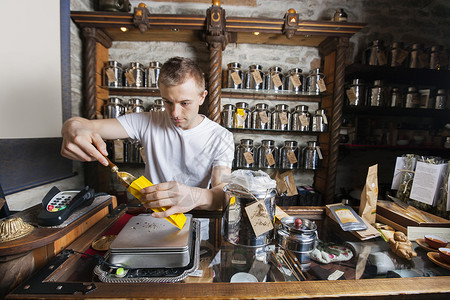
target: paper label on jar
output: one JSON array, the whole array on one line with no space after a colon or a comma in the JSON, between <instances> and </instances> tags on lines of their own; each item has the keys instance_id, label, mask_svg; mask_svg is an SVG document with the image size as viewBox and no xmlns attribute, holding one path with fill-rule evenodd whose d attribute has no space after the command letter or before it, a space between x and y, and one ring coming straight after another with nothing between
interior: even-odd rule
<instances>
[{"instance_id":1,"label":"paper label on jar","mask_svg":"<svg viewBox=\"0 0 450 300\"><path fill-rule=\"evenodd\" d=\"M318 82L317 82L319 89L320 92L325 92L326 90L326 85L323 78L319 78Z\"/></svg>"},{"instance_id":2,"label":"paper label on jar","mask_svg":"<svg viewBox=\"0 0 450 300\"><path fill-rule=\"evenodd\" d=\"M323 123L326 124L328 124L328 122L326 114L322 114L323 119Z\"/></svg>"},{"instance_id":3,"label":"paper label on jar","mask_svg":"<svg viewBox=\"0 0 450 300\"><path fill-rule=\"evenodd\" d=\"M270 166L271 166L275 165L275 161L272 153L267 153L266 155L266 159L269 165Z\"/></svg>"},{"instance_id":4,"label":"paper label on jar","mask_svg":"<svg viewBox=\"0 0 450 300\"><path fill-rule=\"evenodd\" d=\"M114 161L117 162L124 162L124 155L123 140L114 140L113 146L114 150Z\"/></svg>"},{"instance_id":5,"label":"paper label on jar","mask_svg":"<svg viewBox=\"0 0 450 300\"><path fill-rule=\"evenodd\" d=\"M148 72L150 76L150 82L153 86L154 85L156 84L156 80L155 73L151 71L149 72Z\"/></svg>"},{"instance_id":6,"label":"paper label on jar","mask_svg":"<svg viewBox=\"0 0 450 300\"><path fill-rule=\"evenodd\" d=\"M267 232L273 229L273 224L265 205L263 201L258 201L245 207L246 212L256 237Z\"/></svg>"},{"instance_id":7,"label":"paper label on jar","mask_svg":"<svg viewBox=\"0 0 450 300\"><path fill-rule=\"evenodd\" d=\"M376 55L377 55L378 64L381 66L386 65L387 63L387 61L385 53L382 51L377 51Z\"/></svg>"},{"instance_id":8,"label":"paper label on jar","mask_svg":"<svg viewBox=\"0 0 450 300\"><path fill-rule=\"evenodd\" d=\"M263 81L262 79L259 71L252 71L251 73L254 80L257 85L262 83Z\"/></svg>"},{"instance_id":9,"label":"paper label on jar","mask_svg":"<svg viewBox=\"0 0 450 300\"><path fill-rule=\"evenodd\" d=\"M236 123L235 124L235 128L244 128L244 126L247 115L244 110L244 109L239 108L238 107L237 112L235 115L235 119Z\"/></svg>"},{"instance_id":10,"label":"paper label on jar","mask_svg":"<svg viewBox=\"0 0 450 300\"><path fill-rule=\"evenodd\" d=\"M262 111L258 113L261 121L261 123L265 124L268 123L268 117L266 111Z\"/></svg>"},{"instance_id":11,"label":"paper label on jar","mask_svg":"<svg viewBox=\"0 0 450 300\"><path fill-rule=\"evenodd\" d=\"M401 49L399 49L398 52L397 56L396 61L398 64L402 64L408 56L409 54L409 52L405 50Z\"/></svg>"},{"instance_id":12,"label":"paper label on jar","mask_svg":"<svg viewBox=\"0 0 450 300\"><path fill-rule=\"evenodd\" d=\"M294 87L296 88L300 86L301 86L301 82L298 76L294 74L290 76L290 80Z\"/></svg>"},{"instance_id":13,"label":"paper label on jar","mask_svg":"<svg viewBox=\"0 0 450 300\"><path fill-rule=\"evenodd\" d=\"M113 69L109 68L110 69L106 69L106 75L109 83L110 82L114 82L116 81L115 74Z\"/></svg>"},{"instance_id":14,"label":"paper label on jar","mask_svg":"<svg viewBox=\"0 0 450 300\"><path fill-rule=\"evenodd\" d=\"M296 157L295 152L291 150L288 150L287 152L287 156L290 163L290 164L294 164L298 162L297 158Z\"/></svg>"},{"instance_id":15,"label":"paper label on jar","mask_svg":"<svg viewBox=\"0 0 450 300\"><path fill-rule=\"evenodd\" d=\"M350 105L354 105L356 100L357 100L356 91L355 93L355 89L356 88L352 87L351 88L346 90L346 93L350 103Z\"/></svg>"},{"instance_id":16,"label":"paper label on jar","mask_svg":"<svg viewBox=\"0 0 450 300\"><path fill-rule=\"evenodd\" d=\"M240 77L238 72L234 71L231 73L231 77L235 85L239 85L243 83L242 82L241 77Z\"/></svg>"},{"instance_id":17,"label":"paper label on jar","mask_svg":"<svg viewBox=\"0 0 450 300\"><path fill-rule=\"evenodd\" d=\"M287 125L288 123L287 113L285 112L281 112L279 116L281 124L283 125Z\"/></svg>"},{"instance_id":18,"label":"paper label on jar","mask_svg":"<svg viewBox=\"0 0 450 300\"><path fill-rule=\"evenodd\" d=\"M310 120L307 116L302 114L303 115L299 115L299 118L298 116L301 126L303 126L305 127L309 126L310 122Z\"/></svg>"},{"instance_id":19,"label":"paper label on jar","mask_svg":"<svg viewBox=\"0 0 450 300\"><path fill-rule=\"evenodd\" d=\"M323 158L321 151L320 146L317 146L315 147L319 158L320 159L322 160Z\"/></svg>"},{"instance_id":20,"label":"paper label on jar","mask_svg":"<svg viewBox=\"0 0 450 300\"><path fill-rule=\"evenodd\" d=\"M274 86L278 87L282 86L282 83L280 79L279 74L274 74L272 78L272 79Z\"/></svg>"},{"instance_id":21,"label":"paper label on jar","mask_svg":"<svg viewBox=\"0 0 450 300\"><path fill-rule=\"evenodd\" d=\"M247 164L251 164L254 163L254 159L252 153L249 151L248 151L243 154L245 159L247 163Z\"/></svg>"},{"instance_id":22,"label":"paper label on jar","mask_svg":"<svg viewBox=\"0 0 450 300\"><path fill-rule=\"evenodd\" d=\"M129 72L125 72L125 76L129 85L132 85L136 83L133 72L132 70L127 71Z\"/></svg>"}]
</instances>

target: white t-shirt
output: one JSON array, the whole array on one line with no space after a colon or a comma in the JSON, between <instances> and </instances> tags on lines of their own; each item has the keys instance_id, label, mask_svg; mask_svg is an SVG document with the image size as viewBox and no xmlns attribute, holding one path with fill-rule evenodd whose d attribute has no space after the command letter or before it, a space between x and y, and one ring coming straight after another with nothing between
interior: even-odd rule
<instances>
[{"instance_id":1,"label":"white t-shirt","mask_svg":"<svg viewBox=\"0 0 450 300\"><path fill-rule=\"evenodd\" d=\"M212 168L216 166L225 166L231 168L234 155L234 142L232 133L204 116L203 121L194 128L184 130L174 125L167 113L159 112L145 112L141 113L128 114L117 118L127 132L131 139L138 139L144 148L146 158L145 177L155 184L170 181L177 181L186 185L194 187L209 188Z\"/></svg>"}]
</instances>

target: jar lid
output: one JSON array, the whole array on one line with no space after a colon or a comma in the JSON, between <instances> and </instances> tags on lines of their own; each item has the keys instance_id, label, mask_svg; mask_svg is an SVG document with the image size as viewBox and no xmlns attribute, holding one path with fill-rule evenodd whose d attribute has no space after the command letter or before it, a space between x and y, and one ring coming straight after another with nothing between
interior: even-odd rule
<instances>
[{"instance_id":1,"label":"jar lid","mask_svg":"<svg viewBox=\"0 0 450 300\"><path fill-rule=\"evenodd\" d=\"M282 72L282 68L277 66L274 66L269 68L269 72L272 73L279 72L277 73Z\"/></svg>"},{"instance_id":2,"label":"jar lid","mask_svg":"<svg viewBox=\"0 0 450 300\"><path fill-rule=\"evenodd\" d=\"M239 108L248 108L249 106L249 104L245 102L238 102L237 104L236 102L236 107Z\"/></svg>"},{"instance_id":3,"label":"jar lid","mask_svg":"<svg viewBox=\"0 0 450 300\"><path fill-rule=\"evenodd\" d=\"M121 99L117 97L110 97L108 100L109 103L120 104L122 103L122 99Z\"/></svg>"},{"instance_id":4,"label":"jar lid","mask_svg":"<svg viewBox=\"0 0 450 300\"><path fill-rule=\"evenodd\" d=\"M300 68L293 68L289 70L289 73L290 75L302 73L302 69Z\"/></svg>"},{"instance_id":5,"label":"jar lid","mask_svg":"<svg viewBox=\"0 0 450 300\"><path fill-rule=\"evenodd\" d=\"M143 64L138 62L131 62L130 65L131 68L143 68Z\"/></svg>"},{"instance_id":6,"label":"jar lid","mask_svg":"<svg viewBox=\"0 0 450 300\"><path fill-rule=\"evenodd\" d=\"M161 63L157 61L152 61L149 63L149 67L154 68L160 68L162 67L162 63Z\"/></svg>"},{"instance_id":7,"label":"jar lid","mask_svg":"<svg viewBox=\"0 0 450 300\"><path fill-rule=\"evenodd\" d=\"M297 146L297 141L293 141L287 140L289 141L284 141L284 145L286 146L293 147Z\"/></svg>"},{"instance_id":8,"label":"jar lid","mask_svg":"<svg viewBox=\"0 0 450 300\"><path fill-rule=\"evenodd\" d=\"M364 84L364 80L356 78L352 80L352 85L359 85Z\"/></svg>"},{"instance_id":9,"label":"jar lid","mask_svg":"<svg viewBox=\"0 0 450 300\"><path fill-rule=\"evenodd\" d=\"M268 109L269 105L268 107L268 104L263 103L259 103L255 105L256 109L261 109L265 110Z\"/></svg>"},{"instance_id":10,"label":"jar lid","mask_svg":"<svg viewBox=\"0 0 450 300\"><path fill-rule=\"evenodd\" d=\"M318 143L315 141L308 141L307 143L307 147L312 148L316 148L314 147L318 146Z\"/></svg>"},{"instance_id":11,"label":"jar lid","mask_svg":"<svg viewBox=\"0 0 450 300\"><path fill-rule=\"evenodd\" d=\"M273 140L262 140L261 143L262 145L267 146L271 146L275 145L275 141Z\"/></svg>"},{"instance_id":12,"label":"jar lid","mask_svg":"<svg viewBox=\"0 0 450 300\"><path fill-rule=\"evenodd\" d=\"M121 68L122 67L121 63L120 63L117 61L108 61L107 66L113 67L117 67Z\"/></svg>"},{"instance_id":13,"label":"jar lid","mask_svg":"<svg viewBox=\"0 0 450 300\"><path fill-rule=\"evenodd\" d=\"M326 110L324 109L318 109L314 112L317 114L324 115L326 114Z\"/></svg>"},{"instance_id":14,"label":"jar lid","mask_svg":"<svg viewBox=\"0 0 450 300\"><path fill-rule=\"evenodd\" d=\"M295 111L308 112L308 106L304 105L299 105L295 106Z\"/></svg>"},{"instance_id":15,"label":"jar lid","mask_svg":"<svg viewBox=\"0 0 450 300\"><path fill-rule=\"evenodd\" d=\"M226 110L230 110L235 111L236 109L236 107L232 104L225 104L224 106L223 104L223 109Z\"/></svg>"},{"instance_id":16,"label":"jar lid","mask_svg":"<svg viewBox=\"0 0 450 300\"><path fill-rule=\"evenodd\" d=\"M403 42L400 42L394 41L391 46L391 48L402 48L403 46Z\"/></svg>"},{"instance_id":17,"label":"jar lid","mask_svg":"<svg viewBox=\"0 0 450 300\"><path fill-rule=\"evenodd\" d=\"M154 102L155 105L161 106L165 105L163 103L163 100L161 99L155 99Z\"/></svg>"},{"instance_id":18,"label":"jar lid","mask_svg":"<svg viewBox=\"0 0 450 300\"><path fill-rule=\"evenodd\" d=\"M138 98L132 98L128 100L128 104L132 104L139 105L143 104L143 100L142 100Z\"/></svg>"},{"instance_id":19,"label":"jar lid","mask_svg":"<svg viewBox=\"0 0 450 300\"><path fill-rule=\"evenodd\" d=\"M287 231L291 233L296 233L311 234L315 233L317 229L317 225L314 222L307 219L303 219L298 216L288 216L290 217L285 217L281 219L281 223L283 228ZM302 223L301 227L296 226L295 221L297 219L301 219Z\"/></svg>"},{"instance_id":20,"label":"jar lid","mask_svg":"<svg viewBox=\"0 0 450 300\"><path fill-rule=\"evenodd\" d=\"M416 92L417 88L416 90L416 87L408 87L408 92Z\"/></svg>"},{"instance_id":21,"label":"jar lid","mask_svg":"<svg viewBox=\"0 0 450 300\"><path fill-rule=\"evenodd\" d=\"M249 68L251 70L262 70L262 66L258 64L252 64L254 65L250 65Z\"/></svg>"},{"instance_id":22,"label":"jar lid","mask_svg":"<svg viewBox=\"0 0 450 300\"><path fill-rule=\"evenodd\" d=\"M446 94L446 90L444 89L438 89L437 92L437 94Z\"/></svg>"},{"instance_id":23,"label":"jar lid","mask_svg":"<svg viewBox=\"0 0 450 300\"><path fill-rule=\"evenodd\" d=\"M240 142L241 145L249 145L249 146L253 145L253 140L251 139L241 139Z\"/></svg>"},{"instance_id":24,"label":"jar lid","mask_svg":"<svg viewBox=\"0 0 450 300\"><path fill-rule=\"evenodd\" d=\"M239 69L241 68L241 64L237 62L232 62L228 64L227 65L228 69L235 69L235 68Z\"/></svg>"},{"instance_id":25,"label":"jar lid","mask_svg":"<svg viewBox=\"0 0 450 300\"><path fill-rule=\"evenodd\" d=\"M288 110L289 108L290 107L286 104L277 104L276 106L275 104L275 109L276 111L283 110Z\"/></svg>"}]
</instances>

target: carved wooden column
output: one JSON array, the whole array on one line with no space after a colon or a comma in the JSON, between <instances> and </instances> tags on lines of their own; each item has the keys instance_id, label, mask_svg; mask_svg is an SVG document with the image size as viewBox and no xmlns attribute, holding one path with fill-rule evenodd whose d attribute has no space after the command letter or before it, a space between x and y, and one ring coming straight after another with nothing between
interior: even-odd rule
<instances>
[{"instance_id":1,"label":"carved wooden column","mask_svg":"<svg viewBox=\"0 0 450 300\"><path fill-rule=\"evenodd\" d=\"M83 64L83 71L84 95L82 110L82 116L88 119L94 119L96 115L96 63L97 55L96 50L97 42L101 43L105 48L110 48L112 44L112 39L105 31L95 28L85 27L82 31L84 39Z\"/></svg>"},{"instance_id":2,"label":"carved wooden column","mask_svg":"<svg viewBox=\"0 0 450 300\"><path fill-rule=\"evenodd\" d=\"M208 44L210 53L209 66L209 79L208 84L209 98L207 110L207 117L220 124L221 93L222 81L222 52L225 48L227 43L227 39L225 31L225 10L220 7L220 1L214 1L214 4L207 11L207 31L206 40Z\"/></svg>"},{"instance_id":3,"label":"carved wooden column","mask_svg":"<svg viewBox=\"0 0 450 300\"><path fill-rule=\"evenodd\" d=\"M339 152L339 135L342 119L342 113L344 98L345 70L345 58L349 43L349 38L344 37L337 40L336 50L335 71L335 81L333 95L334 93L334 104L331 118L329 151L328 176L326 194L326 203L332 203L335 192L336 177Z\"/></svg>"}]
</instances>

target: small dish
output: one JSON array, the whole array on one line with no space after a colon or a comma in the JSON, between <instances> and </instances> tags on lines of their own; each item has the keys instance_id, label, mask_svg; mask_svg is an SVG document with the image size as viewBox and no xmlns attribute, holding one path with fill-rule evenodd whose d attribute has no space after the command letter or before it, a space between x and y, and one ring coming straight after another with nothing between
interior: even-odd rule
<instances>
[{"instance_id":1,"label":"small dish","mask_svg":"<svg viewBox=\"0 0 450 300\"><path fill-rule=\"evenodd\" d=\"M430 260L434 263L440 266L449 270L450 270L450 264L449 264L442 260L442 259L439 254L440 253L434 252L428 252L427 255Z\"/></svg>"},{"instance_id":2,"label":"small dish","mask_svg":"<svg viewBox=\"0 0 450 300\"><path fill-rule=\"evenodd\" d=\"M422 248L427 251L436 252L438 252L438 250L430 247L425 241L425 239L421 239L423 238L419 239L416 239L416 243Z\"/></svg>"},{"instance_id":3,"label":"small dish","mask_svg":"<svg viewBox=\"0 0 450 300\"><path fill-rule=\"evenodd\" d=\"M112 242L116 237L118 235L105 235L98 239L93 242L92 243L92 248L97 251L105 251L109 250L109 247Z\"/></svg>"},{"instance_id":4,"label":"small dish","mask_svg":"<svg viewBox=\"0 0 450 300\"><path fill-rule=\"evenodd\" d=\"M236 283L241 282L239 283L248 282L258 282L257 278L253 275L245 272L238 272L231 277L230 282L232 283Z\"/></svg>"},{"instance_id":5,"label":"small dish","mask_svg":"<svg viewBox=\"0 0 450 300\"><path fill-rule=\"evenodd\" d=\"M439 253L441 259L443 260L448 264L450 264L450 248L445 248L443 247L438 249Z\"/></svg>"},{"instance_id":6,"label":"small dish","mask_svg":"<svg viewBox=\"0 0 450 300\"><path fill-rule=\"evenodd\" d=\"M437 249L443 247L447 247L445 246L449 243L446 240L438 236L434 235L425 235L425 242L432 248Z\"/></svg>"}]
</instances>

